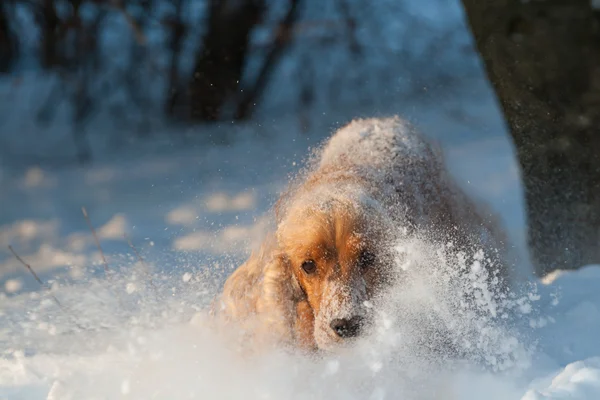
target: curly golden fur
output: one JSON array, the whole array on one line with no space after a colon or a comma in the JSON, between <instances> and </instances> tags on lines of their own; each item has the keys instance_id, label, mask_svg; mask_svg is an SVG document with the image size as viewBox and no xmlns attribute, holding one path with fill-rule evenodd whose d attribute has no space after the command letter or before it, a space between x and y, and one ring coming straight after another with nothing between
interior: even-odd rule
<instances>
[{"instance_id":1,"label":"curly golden fur","mask_svg":"<svg viewBox=\"0 0 600 400\"><path fill-rule=\"evenodd\" d=\"M228 321L238 323L249 334L307 349L332 349L349 342L363 332L369 321L370 301L392 277L395 258L393 245L398 238L417 235L445 244L451 242L453 251L465 251L477 246L483 246L496 257L499 279L508 280L505 240L495 221L463 193L448 175L440 152L407 123L399 118L357 120L339 130L314 157L307 171L283 193L275 208L276 229L265 239L261 249L254 252L226 281L221 295L214 304L214 312Z\"/></svg>"}]
</instances>

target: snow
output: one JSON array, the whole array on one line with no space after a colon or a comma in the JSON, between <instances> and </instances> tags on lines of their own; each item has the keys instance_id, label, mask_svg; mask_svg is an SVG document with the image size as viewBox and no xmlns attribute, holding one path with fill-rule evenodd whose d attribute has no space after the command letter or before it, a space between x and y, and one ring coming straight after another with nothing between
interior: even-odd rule
<instances>
[{"instance_id":1,"label":"snow","mask_svg":"<svg viewBox=\"0 0 600 400\"><path fill-rule=\"evenodd\" d=\"M166 126L149 115L156 134L143 140L128 140L116 118L101 112L87 134L94 151L94 163L82 167L72 163L74 150L68 123L68 109L60 104L54 124L40 128L35 119L22 117L42 103L56 82L28 69L15 81L0 80L0 302L0 398L13 400L242 398L247 399L428 399L435 398L469 400L599 399L600 387L600 266L587 266L576 271L558 272L541 282L531 277L525 246L525 218L518 166L497 105L472 54L456 50L469 41L457 1L431 0L444 7L427 7L422 1L377 3L377 7L350 10L381 28L372 31L366 23L358 26L358 41L381 44L364 48L366 62L357 66L347 51L300 40L276 72L267 102L251 124L234 126L227 123L195 130L172 129L161 135ZM444 148L448 167L468 193L485 200L499 213L520 255L522 285L509 297L496 302L478 264L462 265L469 277L454 283L423 272L430 263L445 264L444 254L421 243L401 243L398 250L412 249L413 258L398 266L415 274L410 287L394 291L380 312L374 334L354 347L318 358L275 349L250 356L237 351L242 344L237 334L212 325L205 309L227 275L238 265L271 222L263 215L313 147L354 117L390 116L396 114L407 118ZM315 71L317 94L307 131L297 116L284 113L297 100L288 83L298 76L298 68ZM421 340L431 324L442 327L467 358L463 363L454 363ZM437 90L431 78L441 70L469 76L455 90ZM108 275L80 209L85 206L107 256ZM41 288L8 250L9 244L34 268L46 285ZM380 20L392 9L413 16L413 25ZM335 12L317 2L305 13L323 18ZM442 46L433 62L422 31ZM114 21L107 34L121 37L122 22ZM447 37L455 24L463 27L450 46ZM143 92L153 99L163 84L159 82ZM460 302L464 294L476 296L474 305ZM409 86L426 95L408 96ZM422 75L414 79L408 72L417 68ZM195 18L202 10L189 10L188 18ZM130 110L135 123L140 110ZM305 63L306 51L314 51ZM26 41L35 43L33 32ZM188 43L185 53L194 54Z\"/></svg>"},{"instance_id":2,"label":"snow","mask_svg":"<svg viewBox=\"0 0 600 400\"><path fill-rule=\"evenodd\" d=\"M312 147L328 136L333 128L325 122L315 134L303 134L294 122L279 119L276 123L233 128L230 144L206 146L202 141L176 144L168 151L146 153L136 145L121 154L113 154L84 167L3 167L0 224L1 247L11 244L51 288L42 290L10 252L0 253L0 283L4 291L0 313L0 398L25 399L131 398L135 399L234 398L430 398L438 393L456 399L520 399L524 396L556 396L568 387L571 393L587 393L593 390L594 356L599 356L595 333L599 332L598 297L592 288L600 282L597 266L560 275L550 284L527 288L511 304L492 304L485 295L478 310L462 309L463 317L453 317L462 304L443 301L448 294L469 291L472 285L457 287L434 286L426 274L409 290L395 294L404 306L381 315L379 328L367 342L339 354L317 359L298 354L270 350L249 360L237 354L238 340L234 332L222 332L209 325L204 310L226 275L247 255L247 250L270 223L263 215ZM523 212L519 180L512 149L502 129L501 119L485 85L462 97L474 126L455 118L455 97L441 97L439 102L419 104L419 113L406 106L406 114L445 148L449 167L468 191L487 200L500 213L517 246L523 247ZM418 331L430 309L451 331L452 337L470 338L469 364L453 366L422 351ZM81 212L84 205L99 235L112 275L105 277L101 260ZM489 307L509 313L517 322L513 324L490 317ZM139 260L126 240L130 239L143 259ZM62 303L60 309L48 295L48 289ZM475 273L472 287L482 287ZM288 135L275 134L284 125ZM475 134L477 128L488 133L482 137Z\"/></svg>"},{"instance_id":3,"label":"snow","mask_svg":"<svg viewBox=\"0 0 600 400\"><path fill-rule=\"evenodd\" d=\"M535 317L524 311L522 317L531 321L543 318L549 321L543 328L532 331L540 342L533 346L524 338L512 348L497 348L497 352L516 355L513 364L500 370L473 365L438 363L419 357L413 345L403 348L402 343L393 351L395 341L403 341L396 334L393 321L385 321L380 330L369 342L348 351L316 359L302 355L275 351L263 353L251 359L240 357L231 345L231 333L214 331L208 328L206 316L200 311L189 323L172 315L159 317L164 326L151 328L140 322L119 322L120 330L57 335L44 326L56 341L29 354L14 350L0 361L0 398L23 399L132 398L136 399L213 398L333 398L348 399L371 398L396 398L421 399L438 397L462 399L596 399L600 394L600 361L597 339L600 319L597 312L589 314L591 304L599 305L600 296L590 290L578 290L582 280L591 288L600 284L600 266L589 266L578 272L566 272L548 285L539 285L537 295L528 296L528 301L536 311ZM95 301L89 291L102 295L98 287L70 288L73 293L61 292L66 302L71 296L89 306ZM96 305L92 312L101 313L101 319L110 319L109 312ZM500 330L499 339L511 339L511 330ZM175 303L168 306L163 303L157 307L177 313ZM556 300L552 293L559 293L566 301ZM37 334L37 340L50 341L42 334ZM183 277L185 286L192 281Z\"/></svg>"},{"instance_id":4,"label":"snow","mask_svg":"<svg viewBox=\"0 0 600 400\"><path fill-rule=\"evenodd\" d=\"M263 214L309 150L332 131L325 129L315 137L296 131L283 138L272 136L235 139L229 146L180 146L168 152L146 156L141 152L133 152L84 167L11 169L2 174L1 247L12 244L24 259L35 267L50 289L41 289L8 252L0 256L4 295L0 315L0 399L103 399L256 398L425 399L438 397L460 399L596 399L600 394L600 293L600 266L589 266L574 272L558 272L542 283L530 277L525 260L522 272L526 283L504 302L493 303L475 265L470 266L473 276L462 285L436 286L427 274L417 275L410 289L393 294L400 308L383 308L375 334L355 347L319 358L272 349L249 358L237 352L238 340L235 332L222 331L210 324L204 309L226 275L242 260L253 240L269 225ZM474 130L462 119L454 120L453 102L421 104L423 112L411 114L413 121L444 146L449 167L469 192L486 199L500 213L515 243L522 248L524 220L519 179L511 146L503 135L501 121L485 88L479 88L479 95L464 95L463 100L475 103L466 108L481 111L488 125L486 137L468 134ZM456 364L427 352L420 340L425 315L435 315L468 352L467 362ZM109 268L117 272L107 277L79 207L85 205L108 257ZM478 287L482 294L475 309L447 299ZM420 255L434 253L425 249L403 267L417 271L416 264L438 259ZM127 234L144 260L136 257L122 234ZM48 295L48 290L61 302L61 310ZM263 124L260 134L276 128ZM246 135L251 128L238 128Z\"/></svg>"}]
</instances>

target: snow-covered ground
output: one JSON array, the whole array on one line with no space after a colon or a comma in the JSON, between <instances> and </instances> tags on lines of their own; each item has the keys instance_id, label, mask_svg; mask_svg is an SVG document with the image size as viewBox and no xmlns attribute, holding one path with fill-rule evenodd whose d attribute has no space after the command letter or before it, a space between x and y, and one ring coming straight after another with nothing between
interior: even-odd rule
<instances>
[{"instance_id":1,"label":"snow-covered ground","mask_svg":"<svg viewBox=\"0 0 600 400\"><path fill-rule=\"evenodd\" d=\"M314 51L313 42L300 43L277 70L269 97L271 104L258 111L256 122L238 126L226 124L182 132L170 128L163 137L158 133L166 127L146 112L154 135L133 143L108 113L89 125L88 137L95 154L92 163L83 167L73 163L74 148L63 103L53 126L40 126L31 116L52 89L52 80L28 68L15 81L0 80L0 399L256 399L536 399L600 399L600 291L600 266L590 266L540 282L531 277L525 246L524 208L518 167L497 106L477 64L473 51L461 53L442 40L455 24L459 27L457 47L469 40L458 1L440 0L431 8L422 1L403 2L402 14L410 14L416 25L403 25L373 8L350 10L365 15L357 37L367 45L363 65L346 68L350 61L344 50L317 49L311 59L318 96L302 130L299 115L285 113L296 100L288 84L305 66L302 50ZM204 309L226 276L244 258L269 221L264 216L291 173L298 170L309 150L354 116L385 116L393 114L407 117L444 146L448 167L468 192L488 202L501 217L521 258L521 284L509 298L497 303L480 298L474 309L464 309L456 299L467 290L483 290L476 275L464 284L440 290L427 274L418 275L412 287L393 292L374 333L353 349L320 358L271 350L246 359L235 351L235 332L223 332L210 325ZM424 352L419 331L424 316L439 316L468 353L467 361L458 364ZM462 83L450 91L424 86L419 97L405 97L407 88L429 78L437 70L461 72ZM108 274L80 208L85 207L107 257ZM42 288L8 250L9 244L37 272L47 287ZM427 250L413 252L417 262L437 262ZM424 43L432 39L439 45L433 62ZM382 11L397 9L398 1L379 2ZM419 80L405 74L416 65L423 70ZM398 49L397 37L407 37L411 49ZM368 30L371 19L377 22L378 30ZM316 15L327 15L316 1ZM429 38L419 36L431 30Z\"/></svg>"},{"instance_id":2,"label":"snow-covered ground","mask_svg":"<svg viewBox=\"0 0 600 400\"><path fill-rule=\"evenodd\" d=\"M530 277L526 259L521 262L525 284L504 304L484 304L481 310L497 309L499 318L480 312L446 316L446 322L473 348L466 363L457 364L427 356L419 350L414 317L442 308L446 300L423 285L398 294L397 300L405 305L404 313L382 315L380 328L368 340L345 352L316 359L302 355L268 351L248 360L235 352L233 333L216 331L208 324L204 309L224 277L241 260L266 223L264 215L291 173L299 168L310 147L324 138L344 120L333 117L305 135L285 118L248 126L215 128L214 136L228 132L228 143L207 146L203 141L168 140L137 144L125 153L107 155L87 167L2 168L1 176L0 246L5 250L9 244L33 266L61 304L60 308L7 250L0 254L2 295L0 317L0 399L171 399L198 398L483 399L600 399L600 266L560 274L543 284ZM522 194L513 152L488 86L476 83L467 91L397 108L445 147L449 168L472 194L487 200L501 216L517 247L523 255L524 229ZM106 252L111 272L107 277L80 207L85 206ZM130 239L143 259L142 263L126 241Z\"/></svg>"}]
</instances>

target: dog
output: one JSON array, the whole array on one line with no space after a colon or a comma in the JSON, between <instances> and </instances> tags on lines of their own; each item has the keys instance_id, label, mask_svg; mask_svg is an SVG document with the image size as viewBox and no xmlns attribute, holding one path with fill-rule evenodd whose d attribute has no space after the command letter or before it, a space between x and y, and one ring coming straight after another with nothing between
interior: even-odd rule
<instances>
[{"instance_id":1,"label":"dog","mask_svg":"<svg viewBox=\"0 0 600 400\"><path fill-rule=\"evenodd\" d=\"M407 122L397 117L389 118L356 120L338 130L309 160L308 166L281 196L274 207L275 225L258 250L226 280L221 295L213 304L213 313L222 316L226 321L238 323L246 333L311 351L319 350L330 351L351 343L365 332L369 325L373 298L395 279L394 266L399 256L394 252L394 243L402 237L423 237L452 249L456 253L479 246L485 248L494 258L495 269L489 273L503 282L509 278L505 239L496 221L463 192L446 171L441 151Z\"/></svg>"}]
</instances>

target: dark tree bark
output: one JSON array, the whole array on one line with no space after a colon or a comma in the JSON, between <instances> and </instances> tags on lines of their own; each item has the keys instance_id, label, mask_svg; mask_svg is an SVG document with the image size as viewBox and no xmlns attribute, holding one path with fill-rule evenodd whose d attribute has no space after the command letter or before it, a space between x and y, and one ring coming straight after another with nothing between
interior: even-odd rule
<instances>
[{"instance_id":1,"label":"dark tree bark","mask_svg":"<svg viewBox=\"0 0 600 400\"><path fill-rule=\"evenodd\" d=\"M509 0L462 0L477 47L483 59L488 77L494 87L515 145L521 168L526 198L528 225L528 240L536 272L540 277L555 269L573 269L589 263L600 263L600 31L598 15L592 8L590 0L557 0L535 1Z\"/></svg>"},{"instance_id":2,"label":"dark tree bark","mask_svg":"<svg viewBox=\"0 0 600 400\"><path fill-rule=\"evenodd\" d=\"M56 12L54 0L43 0L41 3L39 19L39 24L41 32L41 63L43 67L49 69L60 64L60 57L58 52L59 30L61 22Z\"/></svg>"},{"instance_id":3,"label":"dark tree bark","mask_svg":"<svg viewBox=\"0 0 600 400\"><path fill-rule=\"evenodd\" d=\"M245 66L249 48L251 32L255 26L260 20L264 11L264 5L262 0L210 0L208 23L207 30L196 58L189 90L189 95L191 119L198 121L211 121L218 120L226 103L235 93L239 87Z\"/></svg>"},{"instance_id":4,"label":"dark tree bark","mask_svg":"<svg viewBox=\"0 0 600 400\"><path fill-rule=\"evenodd\" d=\"M280 23L277 29L275 40L271 47L255 80L254 84L243 91L237 106L235 117L239 120L248 119L252 114L254 107L265 90L271 75L280 58L291 41L292 29L299 13L300 0L290 0L290 6L284 18Z\"/></svg>"},{"instance_id":5,"label":"dark tree bark","mask_svg":"<svg viewBox=\"0 0 600 400\"><path fill-rule=\"evenodd\" d=\"M18 50L16 37L9 24L8 9L8 4L0 4L0 73L6 73L10 71L17 57L17 52Z\"/></svg>"},{"instance_id":6,"label":"dark tree bark","mask_svg":"<svg viewBox=\"0 0 600 400\"><path fill-rule=\"evenodd\" d=\"M176 113L176 108L180 103L180 92L179 67L180 56L186 32L186 28L182 20L183 4L183 0L175 0L175 11L174 16L167 19L165 23L169 28L169 45L170 57L168 77L168 89L166 105L165 109L168 116L173 117Z\"/></svg>"}]
</instances>

